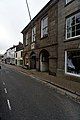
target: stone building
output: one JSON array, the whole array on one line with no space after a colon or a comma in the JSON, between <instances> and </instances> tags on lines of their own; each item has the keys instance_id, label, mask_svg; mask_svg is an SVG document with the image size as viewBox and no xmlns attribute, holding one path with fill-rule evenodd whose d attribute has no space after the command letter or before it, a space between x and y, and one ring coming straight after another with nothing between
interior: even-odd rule
<instances>
[{"instance_id":1,"label":"stone building","mask_svg":"<svg viewBox=\"0 0 80 120\"><path fill-rule=\"evenodd\" d=\"M60 76L67 78L71 80L75 80L79 79L80 75L80 0L59 0L58 5L58 62L57 75Z\"/></svg>"},{"instance_id":2,"label":"stone building","mask_svg":"<svg viewBox=\"0 0 80 120\"><path fill-rule=\"evenodd\" d=\"M77 77L76 80L79 79L80 75L80 0L50 0L46 5L30 22L22 31L23 37L24 52L23 50L24 65L28 64L31 69L36 69L40 71L48 71L49 73L50 74L55 75L66 78L75 80L75 77Z\"/></svg>"},{"instance_id":3,"label":"stone building","mask_svg":"<svg viewBox=\"0 0 80 120\"><path fill-rule=\"evenodd\" d=\"M24 65L28 65L26 64L28 63L30 69L36 69L36 70L49 72L51 74L56 75L57 69L57 47L58 43L57 39L58 29L58 5L57 0L52 0L50 1L49 1L43 9L34 17L26 27L22 30L23 38L23 44L24 48L23 53Z\"/></svg>"}]
</instances>

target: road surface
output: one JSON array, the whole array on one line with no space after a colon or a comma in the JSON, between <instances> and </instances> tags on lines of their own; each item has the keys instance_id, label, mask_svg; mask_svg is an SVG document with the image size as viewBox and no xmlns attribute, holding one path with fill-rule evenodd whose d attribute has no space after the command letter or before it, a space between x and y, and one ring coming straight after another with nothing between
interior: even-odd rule
<instances>
[{"instance_id":1,"label":"road surface","mask_svg":"<svg viewBox=\"0 0 80 120\"><path fill-rule=\"evenodd\" d=\"M51 88L45 84L34 78L31 78L31 77L24 74L20 73L20 71L17 71L12 68L6 67L8 66L3 65L0 71L0 119L3 120L80 120L80 104L76 103L65 96L62 95L57 93L56 92L53 88Z\"/></svg>"}]
</instances>

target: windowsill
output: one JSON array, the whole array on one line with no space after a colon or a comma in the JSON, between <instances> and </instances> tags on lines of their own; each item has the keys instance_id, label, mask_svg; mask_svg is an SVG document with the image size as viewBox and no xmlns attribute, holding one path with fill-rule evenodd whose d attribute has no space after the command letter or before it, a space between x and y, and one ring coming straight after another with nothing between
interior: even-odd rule
<instances>
[{"instance_id":1,"label":"windowsill","mask_svg":"<svg viewBox=\"0 0 80 120\"><path fill-rule=\"evenodd\" d=\"M29 46L27 45L29 44L25 45L25 46Z\"/></svg>"},{"instance_id":2,"label":"windowsill","mask_svg":"<svg viewBox=\"0 0 80 120\"><path fill-rule=\"evenodd\" d=\"M32 44L36 42L37 41L34 41L29 44Z\"/></svg>"},{"instance_id":3,"label":"windowsill","mask_svg":"<svg viewBox=\"0 0 80 120\"><path fill-rule=\"evenodd\" d=\"M48 37L48 35L41 37L41 40Z\"/></svg>"},{"instance_id":4,"label":"windowsill","mask_svg":"<svg viewBox=\"0 0 80 120\"><path fill-rule=\"evenodd\" d=\"M80 35L77 36L68 38L63 41L66 42L70 40L72 40L79 39L80 37Z\"/></svg>"},{"instance_id":5,"label":"windowsill","mask_svg":"<svg viewBox=\"0 0 80 120\"><path fill-rule=\"evenodd\" d=\"M69 1L71 2L65 3L65 7L72 3L74 0Z\"/></svg>"},{"instance_id":6,"label":"windowsill","mask_svg":"<svg viewBox=\"0 0 80 120\"><path fill-rule=\"evenodd\" d=\"M71 73L65 72L66 75L70 75L76 77L80 77L80 75Z\"/></svg>"}]
</instances>

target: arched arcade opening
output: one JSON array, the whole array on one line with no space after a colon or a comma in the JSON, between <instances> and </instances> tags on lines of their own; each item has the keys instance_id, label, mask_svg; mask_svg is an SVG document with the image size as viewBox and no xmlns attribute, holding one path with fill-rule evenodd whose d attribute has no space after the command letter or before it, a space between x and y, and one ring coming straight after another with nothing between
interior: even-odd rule
<instances>
[{"instance_id":1,"label":"arched arcade opening","mask_svg":"<svg viewBox=\"0 0 80 120\"><path fill-rule=\"evenodd\" d=\"M47 50L43 49L44 50L41 50L39 57L39 62L40 66L39 64L40 70L40 71L44 72L48 72L49 70L49 52Z\"/></svg>"}]
</instances>

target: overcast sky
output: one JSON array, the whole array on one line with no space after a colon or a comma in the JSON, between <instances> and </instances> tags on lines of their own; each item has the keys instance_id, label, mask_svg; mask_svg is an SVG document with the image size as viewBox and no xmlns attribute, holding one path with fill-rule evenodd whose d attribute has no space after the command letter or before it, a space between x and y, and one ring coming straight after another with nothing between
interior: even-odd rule
<instances>
[{"instance_id":1,"label":"overcast sky","mask_svg":"<svg viewBox=\"0 0 80 120\"><path fill-rule=\"evenodd\" d=\"M0 54L4 54L5 52L8 48L14 46L12 45L16 45L20 42L19 41L23 42L23 38L21 33L20 33L23 29L30 21L26 5L26 0L0 0ZM32 18L35 17L35 16L44 6L49 0L27 0L30 8L31 16Z\"/></svg>"}]
</instances>

